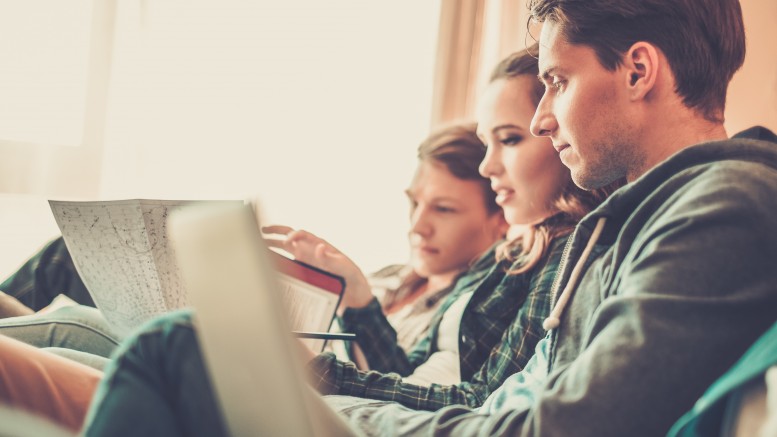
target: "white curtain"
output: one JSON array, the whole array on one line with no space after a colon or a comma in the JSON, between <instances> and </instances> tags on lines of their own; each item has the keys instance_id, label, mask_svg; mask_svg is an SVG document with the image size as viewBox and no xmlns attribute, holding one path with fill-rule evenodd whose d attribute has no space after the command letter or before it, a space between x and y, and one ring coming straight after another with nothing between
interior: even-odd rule
<instances>
[{"instance_id":1,"label":"white curtain","mask_svg":"<svg viewBox=\"0 0 777 437\"><path fill-rule=\"evenodd\" d=\"M533 43L531 37L527 32L528 12L525 0L446 0L442 3L432 105L432 126L444 125L457 120L469 120L473 118L477 100L488 80L491 71L502 58Z\"/></svg>"},{"instance_id":2,"label":"white curtain","mask_svg":"<svg viewBox=\"0 0 777 437\"><path fill-rule=\"evenodd\" d=\"M726 117L726 128L730 135L756 124L766 126L777 133L777 52L774 48L774 42L777 38L777 1L740 0L744 18L747 41L747 53L744 66L733 78L728 91Z\"/></svg>"},{"instance_id":3,"label":"white curtain","mask_svg":"<svg viewBox=\"0 0 777 437\"><path fill-rule=\"evenodd\" d=\"M312 230L332 241L368 270L407 260L407 204L403 193L413 174L417 144L428 134L432 80L439 2L408 0L375 3L358 0L287 0L171 0L163 2L118 1L108 122L98 198L259 198L267 222L279 222Z\"/></svg>"},{"instance_id":4,"label":"white curtain","mask_svg":"<svg viewBox=\"0 0 777 437\"><path fill-rule=\"evenodd\" d=\"M114 28L115 0L76 0L66 3L43 0L27 0L21 5L12 0L2 0L0 12L4 21L0 35L15 52L4 58L4 65L0 72L0 96L5 96L0 114L0 193L20 193L67 196L94 196L98 193L103 147ZM73 89L77 95L61 97Z\"/></svg>"},{"instance_id":5,"label":"white curtain","mask_svg":"<svg viewBox=\"0 0 777 437\"><path fill-rule=\"evenodd\" d=\"M491 70L501 58L528 45L526 0L458 0L370 2L359 0L190 0L149 1L81 0L93 6L81 145L34 144L0 137L0 234L6 256L22 259L57 230L33 214L46 214L44 198L229 198L260 197L269 220L313 229L342 247L368 270L389 262L403 262L406 252L406 204L402 192L413 173L415 148L432 126L472 117L476 102ZM728 98L727 127L730 134L757 123L777 130L777 56L771 46L776 34L777 3L742 0L749 46L746 64L733 80ZM13 20L17 0L0 0L2 18ZM10 86L5 73L14 65L7 61L0 73L0 86ZM13 198L20 192L28 198Z\"/></svg>"},{"instance_id":6,"label":"white curtain","mask_svg":"<svg viewBox=\"0 0 777 437\"><path fill-rule=\"evenodd\" d=\"M531 35L527 32L528 12L526 0L445 0L442 5L432 110L432 126L444 124L453 120L472 119L478 97L486 83L491 70L502 58L533 43L533 35L538 36L540 28L535 25L531 30ZM756 123L777 131L777 56L773 42L777 36L777 1L740 0L747 33L747 55L745 64L734 78L729 88L726 117L726 128L731 135Z\"/></svg>"}]
</instances>

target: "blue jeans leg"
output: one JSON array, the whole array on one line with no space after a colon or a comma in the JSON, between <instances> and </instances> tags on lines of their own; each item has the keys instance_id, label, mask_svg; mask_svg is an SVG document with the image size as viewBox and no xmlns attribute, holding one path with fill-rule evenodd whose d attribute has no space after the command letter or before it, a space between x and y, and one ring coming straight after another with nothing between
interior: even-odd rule
<instances>
[{"instance_id":1,"label":"blue jeans leg","mask_svg":"<svg viewBox=\"0 0 777 437\"><path fill-rule=\"evenodd\" d=\"M0 290L14 297L27 306L37 311L50 304L58 294L64 294L80 304L94 307L95 304L78 274L62 237L58 237L50 242L46 246L33 256L17 271L0 283Z\"/></svg>"},{"instance_id":2,"label":"blue jeans leg","mask_svg":"<svg viewBox=\"0 0 777 437\"><path fill-rule=\"evenodd\" d=\"M85 424L85 436L172 436L215 437L227 435L225 425L214 395L191 321L191 311L178 311L151 322L121 345L107 369L105 378L98 388Z\"/></svg>"},{"instance_id":3,"label":"blue jeans leg","mask_svg":"<svg viewBox=\"0 0 777 437\"><path fill-rule=\"evenodd\" d=\"M96 308L79 305L61 308L49 313L0 319L0 334L11 337L39 348L52 347L71 349L103 357L109 357L122 338L113 331L108 323Z\"/></svg>"}]
</instances>

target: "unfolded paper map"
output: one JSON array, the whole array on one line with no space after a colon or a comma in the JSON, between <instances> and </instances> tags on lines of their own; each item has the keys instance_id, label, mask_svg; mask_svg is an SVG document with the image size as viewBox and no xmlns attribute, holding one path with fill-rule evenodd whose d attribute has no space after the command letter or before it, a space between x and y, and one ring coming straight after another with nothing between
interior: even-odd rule
<instances>
[{"instance_id":1,"label":"unfolded paper map","mask_svg":"<svg viewBox=\"0 0 777 437\"><path fill-rule=\"evenodd\" d=\"M63 201L50 201L50 206L78 272L96 304L110 324L120 333L125 335L131 330L149 319L172 310L188 306L186 288L181 278L172 247L168 245L167 232L167 217L171 211L193 203L194 201L149 200L136 199L132 200L79 202ZM211 201L216 202L243 202L239 201Z\"/></svg>"}]
</instances>

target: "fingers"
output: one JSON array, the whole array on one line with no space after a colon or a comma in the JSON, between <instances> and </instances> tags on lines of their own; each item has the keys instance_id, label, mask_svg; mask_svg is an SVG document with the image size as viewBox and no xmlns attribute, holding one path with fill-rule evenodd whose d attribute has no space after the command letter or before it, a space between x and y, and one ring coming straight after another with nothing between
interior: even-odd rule
<instances>
[{"instance_id":1,"label":"fingers","mask_svg":"<svg viewBox=\"0 0 777 437\"><path fill-rule=\"evenodd\" d=\"M327 246L324 243L320 243L316 245L314 252L316 257L319 258L323 258L325 254L326 255L331 255L330 251L327 250Z\"/></svg>"},{"instance_id":2,"label":"fingers","mask_svg":"<svg viewBox=\"0 0 777 437\"><path fill-rule=\"evenodd\" d=\"M289 226L279 225L263 226L261 230L268 246L277 248L292 252L297 245L298 242L301 242L309 238L308 232L295 230Z\"/></svg>"},{"instance_id":3,"label":"fingers","mask_svg":"<svg viewBox=\"0 0 777 437\"><path fill-rule=\"evenodd\" d=\"M286 235L295 230L289 226L279 225L270 225L268 226L263 226L261 229L262 233L267 234L275 234Z\"/></svg>"},{"instance_id":4,"label":"fingers","mask_svg":"<svg viewBox=\"0 0 777 437\"><path fill-rule=\"evenodd\" d=\"M292 227L281 225L272 225L268 226L264 226L261 230L264 235L282 235L286 241L291 242L304 240L319 241L323 242L324 240L305 230L296 230ZM278 240L280 239L274 238Z\"/></svg>"},{"instance_id":5,"label":"fingers","mask_svg":"<svg viewBox=\"0 0 777 437\"><path fill-rule=\"evenodd\" d=\"M281 249L291 254L294 258L304 262L308 262L321 268L326 268L329 266L320 264L322 263L327 264L331 262L341 261L338 258L342 257L341 253L328 242L305 230L296 230L288 226L280 225L269 225L261 228L268 246Z\"/></svg>"},{"instance_id":6,"label":"fingers","mask_svg":"<svg viewBox=\"0 0 777 437\"><path fill-rule=\"evenodd\" d=\"M303 242L303 241L312 243L317 241L321 241L321 239L307 231L301 230L294 230L286 234L286 238L290 243Z\"/></svg>"}]
</instances>

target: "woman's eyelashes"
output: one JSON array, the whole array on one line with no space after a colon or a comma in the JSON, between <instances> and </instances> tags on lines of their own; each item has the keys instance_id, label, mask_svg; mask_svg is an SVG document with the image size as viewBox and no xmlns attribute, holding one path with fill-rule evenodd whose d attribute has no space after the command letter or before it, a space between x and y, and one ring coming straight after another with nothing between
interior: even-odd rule
<instances>
[{"instance_id":1,"label":"woman's eyelashes","mask_svg":"<svg viewBox=\"0 0 777 437\"><path fill-rule=\"evenodd\" d=\"M499 141L502 145L509 146L513 146L518 144L523 140L523 136L517 135L509 135L500 139Z\"/></svg>"}]
</instances>

